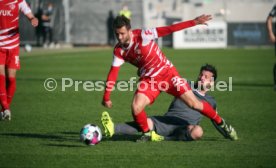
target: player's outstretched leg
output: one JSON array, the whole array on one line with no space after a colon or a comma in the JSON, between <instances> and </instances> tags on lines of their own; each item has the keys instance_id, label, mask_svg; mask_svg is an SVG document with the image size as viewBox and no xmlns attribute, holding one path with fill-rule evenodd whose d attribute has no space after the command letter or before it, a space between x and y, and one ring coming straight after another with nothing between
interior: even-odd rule
<instances>
[{"instance_id":1,"label":"player's outstretched leg","mask_svg":"<svg viewBox=\"0 0 276 168\"><path fill-rule=\"evenodd\" d=\"M222 123L221 124L217 124L215 121L211 120L216 129L222 134L225 138L233 140L238 140L238 136L236 132L232 126L230 124L226 123L224 119L222 119Z\"/></svg>"},{"instance_id":2,"label":"player's outstretched leg","mask_svg":"<svg viewBox=\"0 0 276 168\"><path fill-rule=\"evenodd\" d=\"M114 134L114 123L112 122L112 118L110 116L108 112L104 111L102 114L101 119L102 124L104 128L105 136L109 138L111 138Z\"/></svg>"}]
</instances>

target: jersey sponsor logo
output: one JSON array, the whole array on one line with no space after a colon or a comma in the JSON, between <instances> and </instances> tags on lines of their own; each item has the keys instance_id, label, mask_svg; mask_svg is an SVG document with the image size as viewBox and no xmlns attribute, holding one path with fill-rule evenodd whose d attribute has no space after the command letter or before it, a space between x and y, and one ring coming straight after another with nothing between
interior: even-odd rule
<instances>
[{"instance_id":1,"label":"jersey sponsor logo","mask_svg":"<svg viewBox=\"0 0 276 168\"><path fill-rule=\"evenodd\" d=\"M13 16L12 11L10 10L0 10L0 16Z\"/></svg>"}]
</instances>

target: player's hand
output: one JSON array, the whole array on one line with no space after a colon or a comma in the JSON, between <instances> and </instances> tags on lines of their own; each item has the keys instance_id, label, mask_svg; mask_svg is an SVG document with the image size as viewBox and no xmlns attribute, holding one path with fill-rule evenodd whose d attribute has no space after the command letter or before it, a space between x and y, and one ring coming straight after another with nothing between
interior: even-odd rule
<instances>
[{"instance_id":1,"label":"player's hand","mask_svg":"<svg viewBox=\"0 0 276 168\"><path fill-rule=\"evenodd\" d=\"M197 26L199 24L208 25L206 22L212 19L212 16L211 15L207 15L203 14L203 15L196 17L194 20Z\"/></svg>"},{"instance_id":2,"label":"player's hand","mask_svg":"<svg viewBox=\"0 0 276 168\"><path fill-rule=\"evenodd\" d=\"M111 100L105 101L103 99L102 104L102 105L108 108L111 108L112 106L112 101Z\"/></svg>"},{"instance_id":3,"label":"player's hand","mask_svg":"<svg viewBox=\"0 0 276 168\"><path fill-rule=\"evenodd\" d=\"M38 19L35 17L30 20L33 27L37 27L38 25Z\"/></svg>"}]
</instances>

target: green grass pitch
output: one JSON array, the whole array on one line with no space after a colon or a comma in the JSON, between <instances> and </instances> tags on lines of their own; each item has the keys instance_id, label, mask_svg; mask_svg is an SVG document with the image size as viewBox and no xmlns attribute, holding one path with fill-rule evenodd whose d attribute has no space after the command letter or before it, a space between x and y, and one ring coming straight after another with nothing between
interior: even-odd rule
<instances>
[{"instance_id":1,"label":"green grass pitch","mask_svg":"<svg viewBox=\"0 0 276 168\"><path fill-rule=\"evenodd\" d=\"M76 92L74 87L61 91L61 78L71 78L76 81L90 81L105 80L112 60L112 49L73 49L61 51L35 50L31 53L22 53L21 62L21 69L17 75L17 89L12 106L12 122L0 122L0 167L52 168L69 167L119 167L134 168L149 167L212 168L216 167L227 168L241 167L252 168L276 167L276 133L275 129L276 117L276 92L273 88L272 68L275 62L274 52L272 48L263 49L258 48L254 49L232 49L182 50L164 49L164 52L177 68L182 76L191 80L195 79L202 64L209 63L215 65L218 70L218 81L227 81L231 76L233 80L233 91L226 91L222 92L216 91L209 93L217 99L219 113L236 128L240 139L234 142L225 139L217 132L208 119L204 118L201 124L204 130L204 135L201 141L193 142L184 142L136 143L133 138L126 138L122 137L116 140L103 141L98 145L89 147L79 142L79 132L82 126L88 123L100 124L100 116L102 111L107 110L101 104L103 92L95 91L85 91L80 83ZM111 96L114 107L108 110L113 118L114 122L122 122L132 120L130 106L134 91L115 92ZM162 115L167 109L172 97L164 93L157 98L156 103L146 109L148 115ZM124 64L120 71L119 80L127 80L131 77L136 75L136 69L128 64ZM45 90L44 81L48 78L57 78L58 86L55 91L50 92Z\"/></svg>"}]
</instances>

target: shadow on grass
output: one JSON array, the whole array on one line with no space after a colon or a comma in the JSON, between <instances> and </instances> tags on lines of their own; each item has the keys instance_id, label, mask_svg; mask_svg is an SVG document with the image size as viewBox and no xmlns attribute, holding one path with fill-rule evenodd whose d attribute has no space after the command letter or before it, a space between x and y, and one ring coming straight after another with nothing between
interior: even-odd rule
<instances>
[{"instance_id":1,"label":"shadow on grass","mask_svg":"<svg viewBox=\"0 0 276 168\"><path fill-rule=\"evenodd\" d=\"M4 133L0 134L0 136L5 136L22 138L29 139L37 139L46 140L51 142L55 142L55 144L45 144L48 146L63 147L83 147L83 145L67 144L64 143L81 143L79 139L79 133L77 132L60 132L58 133L47 133L43 134L39 133ZM57 142L60 144L56 144Z\"/></svg>"},{"instance_id":2,"label":"shadow on grass","mask_svg":"<svg viewBox=\"0 0 276 168\"><path fill-rule=\"evenodd\" d=\"M225 141L229 140L222 137L218 138L220 137L204 137L199 141Z\"/></svg>"},{"instance_id":3,"label":"shadow on grass","mask_svg":"<svg viewBox=\"0 0 276 168\"><path fill-rule=\"evenodd\" d=\"M105 138L104 136L103 141L129 141L136 142L136 140L140 137L142 136L140 135L115 135L111 138Z\"/></svg>"},{"instance_id":4,"label":"shadow on grass","mask_svg":"<svg viewBox=\"0 0 276 168\"><path fill-rule=\"evenodd\" d=\"M70 141L78 139L78 133L71 134L73 133L71 132L63 132L59 133L52 133L54 134L48 133L43 134L39 133L4 133L0 134L1 135L6 136L10 136L22 138L26 138L41 139L46 139L58 141ZM73 136L68 136L68 134L71 135L75 135Z\"/></svg>"},{"instance_id":5,"label":"shadow on grass","mask_svg":"<svg viewBox=\"0 0 276 168\"><path fill-rule=\"evenodd\" d=\"M51 142L43 145L53 147L64 147L71 148L84 147L87 145L82 144L79 139L79 133L77 132L58 132L60 133L55 133L51 134L47 133L43 134L33 133L4 133L0 134L0 136L9 136L23 138L38 139L47 140ZM123 141L134 142L142 136L140 135L115 135L111 138L107 138L103 137L102 141ZM199 141L227 141L227 140L223 138L213 137L205 137ZM75 143L73 144L67 144L69 143Z\"/></svg>"},{"instance_id":6,"label":"shadow on grass","mask_svg":"<svg viewBox=\"0 0 276 168\"><path fill-rule=\"evenodd\" d=\"M45 144L46 146L55 147L60 147L73 148L86 147L86 146L81 144L79 145L75 145L61 144Z\"/></svg>"}]
</instances>

